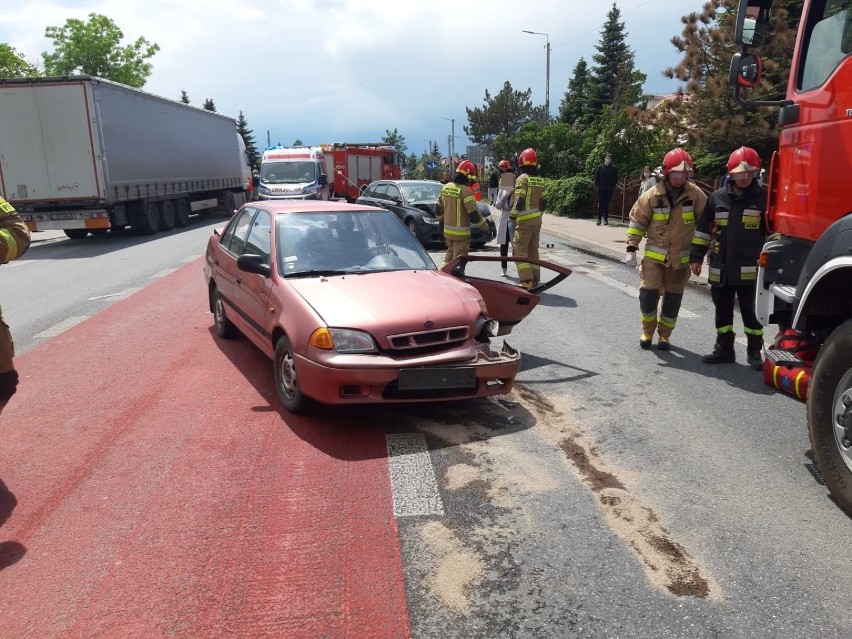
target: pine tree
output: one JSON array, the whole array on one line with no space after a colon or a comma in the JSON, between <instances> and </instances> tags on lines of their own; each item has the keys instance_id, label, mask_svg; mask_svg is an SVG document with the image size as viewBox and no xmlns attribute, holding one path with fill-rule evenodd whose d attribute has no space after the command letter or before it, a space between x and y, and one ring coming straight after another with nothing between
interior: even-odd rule
<instances>
[{"instance_id":1,"label":"pine tree","mask_svg":"<svg viewBox=\"0 0 852 639\"><path fill-rule=\"evenodd\" d=\"M203 108L212 112L216 112L216 110L215 105L213 100L209 98L206 98L203 104Z\"/></svg>"},{"instance_id":2,"label":"pine tree","mask_svg":"<svg viewBox=\"0 0 852 639\"><path fill-rule=\"evenodd\" d=\"M588 66L585 58L581 57L574 68L571 79L568 84L566 93L560 105L559 120L564 123L572 126L582 118L588 108L589 99L588 95L589 87L589 79Z\"/></svg>"},{"instance_id":3,"label":"pine tree","mask_svg":"<svg viewBox=\"0 0 852 639\"><path fill-rule=\"evenodd\" d=\"M597 53L592 56L595 65L589 78L589 108L585 118L586 123L597 117L606 105L612 104L617 107L633 105L639 99L645 76L634 69L634 54L626 42L627 33L623 22L619 21L621 13L614 1L602 30L600 40L596 47Z\"/></svg>"},{"instance_id":4,"label":"pine tree","mask_svg":"<svg viewBox=\"0 0 852 639\"><path fill-rule=\"evenodd\" d=\"M248 128L247 122L242 111L240 111L237 121L237 132L241 135L246 147L246 153L248 157L249 163L252 168L259 168L261 156L256 146L256 142L253 135L253 131Z\"/></svg>"},{"instance_id":5,"label":"pine tree","mask_svg":"<svg viewBox=\"0 0 852 639\"><path fill-rule=\"evenodd\" d=\"M186 91L185 90L181 90L181 94L180 101L185 104L190 104L190 100L189 99Z\"/></svg>"},{"instance_id":6,"label":"pine tree","mask_svg":"<svg viewBox=\"0 0 852 639\"><path fill-rule=\"evenodd\" d=\"M492 98L487 89L485 93L485 104L483 108L466 109L469 125L462 128L470 140L476 144L490 144L499 135L510 136L514 135L522 125L532 120L539 113L534 110L531 103L531 88L523 92L513 90L511 85L507 80L500 92Z\"/></svg>"}]
</instances>

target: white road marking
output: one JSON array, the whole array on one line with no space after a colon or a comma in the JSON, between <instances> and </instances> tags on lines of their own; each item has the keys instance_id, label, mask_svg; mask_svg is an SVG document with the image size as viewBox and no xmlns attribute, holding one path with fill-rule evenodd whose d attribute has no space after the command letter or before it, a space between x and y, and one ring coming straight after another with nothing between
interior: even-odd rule
<instances>
[{"instance_id":1,"label":"white road marking","mask_svg":"<svg viewBox=\"0 0 852 639\"><path fill-rule=\"evenodd\" d=\"M639 288L634 287L594 271L589 271L578 269L573 269L578 273L584 275L601 282L634 298L639 299ZM700 315L681 307L677 318L688 318L693 319L702 317Z\"/></svg>"},{"instance_id":2,"label":"white road marking","mask_svg":"<svg viewBox=\"0 0 852 639\"><path fill-rule=\"evenodd\" d=\"M102 295L88 298L89 301L94 301L109 298L126 297L142 289L138 287L123 290L115 293Z\"/></svg>"},{"instance_id":3,"label":"white road marking","mask_svg":"<svg viewBox=\"0 0 852 639\"><path fill-rule=\"evenodd\" d=\"M62 322L51 327L35 335L34 339L52 338L62 333L89 318L89 316L75 316L68 318Z\"/></svg>"},{"instance_id":4,"label":"white road marking","mask_svg":"<svg viewBox=\"0 0 852 639\"><path fill-rule=\"evenodd\" d=\"M204 256L204 254L199 254L191 256L190 256L182 260L182 263L189 263L194 261L198 259L199 258Z\"/></svg>"},{"instance_id":5,"label":"white road marking","mask_svg":"<svg viewBox=\"0 0 852 639\"><path fill-rule=\"evenodd\" d=\"M159 279L171 274L179 270L177 267L173 268L165 269L159 272L152 275L149 279Z\"/></svg>"},{"instance_id":6,"label":"white road marking","mask_svg":"<svg viewBox=\"0 0 852 639\"><path fill-rule=\"evenodd\" d=\"M444 515L444 510L425 437L419 433L386 434L390 475L393 497L394 513L397 517L431 515Z\"/></svg>"}]
</instances>

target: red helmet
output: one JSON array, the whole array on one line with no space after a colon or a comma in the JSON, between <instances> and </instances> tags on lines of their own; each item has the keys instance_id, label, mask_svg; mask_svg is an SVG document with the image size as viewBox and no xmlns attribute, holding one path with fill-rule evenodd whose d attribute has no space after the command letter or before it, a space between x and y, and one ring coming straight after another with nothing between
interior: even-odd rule
<instances>
[{"instance_id":1,"label":"red helmet","mask_svg":"<svg viewBox=\"0 0 852 639\"><path fill-rule=\"evenodd\" d=\"M468 178L475 177L477 172L476 167L472 161L468 160L464 160L459 163L455 170L457 172Z\"/></svg>"},{"instance_id":2,"label":"red helmet","mask_svg":"<svg viewBox=\"0 0 852 639\"><path fill-rule=\"evenodd\" d=\"M691 178L693 174L693 161L690 155L683 148L678 147L668 152L665 156L662 165L662 173L664 177L668 177L671 172L679 173L683 172L687 178Z\"/></svg>"},{"instance_id":3,"label":"red helmet","mask_svg":"<svg viewBox=\"0 0 852 639\"><path fill-rule=\"evenodd\" d=\"M749 147L742 146L730 155L727 165L728 174L732 177L735 175L744 174L753 179L758 177L761 169L761 161L759 156L755 150Z\"/></svg>"},{"instance_id":4,"label":"red helmet","mask_svg":"<svg viewBox=\"0 0 852 639\"><path fill-rule=\"evenodd\" d=\"M518 165L522 167L525 166L537 166L538 160L536 151L532 148L528 148L521 152L519 156Z\"/></svg>"},{"instance_id":5,"label":"red helmet","mask_svg":"<svg viewBox=\"0 0 852 639\"><path fill-rule=\"evenodd\" d=\"M501 160L498 164L498 168L502 170L506 171L510 170L511 166L509 161L504 159L505 160Z\"/></svg>"}]
</instances>

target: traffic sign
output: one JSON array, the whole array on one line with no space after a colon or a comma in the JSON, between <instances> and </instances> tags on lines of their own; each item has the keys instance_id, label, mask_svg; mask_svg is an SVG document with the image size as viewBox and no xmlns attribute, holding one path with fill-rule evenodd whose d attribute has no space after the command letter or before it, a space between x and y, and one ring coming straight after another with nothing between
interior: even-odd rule
<instances>
[{"instance_id":1,"label":"traffic sign","mask_svg":"<svg viewBox=\"0 0 852 639\"><path fill-rule=\"evenodd\" d=\"M438 167L437 162L433 161L427 161L425 165L428 170L434 170Z\"/></svg>"}]
</instances>

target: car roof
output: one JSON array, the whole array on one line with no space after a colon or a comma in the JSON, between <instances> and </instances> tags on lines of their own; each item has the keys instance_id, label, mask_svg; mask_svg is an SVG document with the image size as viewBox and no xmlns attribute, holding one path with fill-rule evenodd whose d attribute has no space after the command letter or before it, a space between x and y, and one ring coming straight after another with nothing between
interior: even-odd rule
<instances>
[{"instance_id":1,"label":"car roof","mask_svg":"<svg viewBox=\"0 0 852 639\"><path fill-rule=\"evenodd\" d=\"M275 214L310 213L368 212L385 211L385 209L379 207L357 204L353 204L343 201L297 200L276 201L272 200L265 200L250 203L246 205L267 210Z\"/></svg>"},{"instance_id":2,"label":"car roof","mask_svg":"<svg viewBox=\"0 0 852 639\"><path fill-rule=\"evenodd\" d=\"M440 184L440 182L436 180L426 180L404 179L400 179L398 180L377 180L371 183L369 186L372 186L376 184L390 183L391 184L405 185L426 184Z\"/></svg>"}]
</instances>

